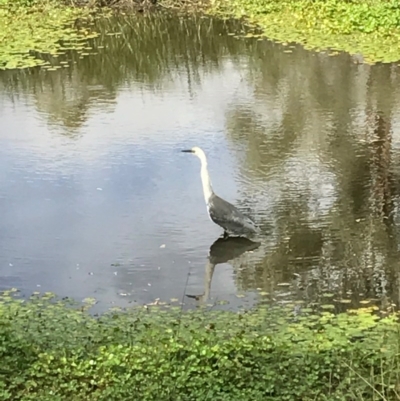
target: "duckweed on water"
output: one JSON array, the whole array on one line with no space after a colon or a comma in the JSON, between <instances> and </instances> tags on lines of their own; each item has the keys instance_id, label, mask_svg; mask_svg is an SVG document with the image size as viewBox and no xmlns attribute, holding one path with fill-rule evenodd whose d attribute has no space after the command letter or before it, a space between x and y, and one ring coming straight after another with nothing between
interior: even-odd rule
<instances>
[{"instance_id":1,"label":"duckweed on water","mask_svg":"<svg viewBox=\"0 0 400 401\"><path fill-rule=\"evenodd\" d=\"M400 3L396 0L296 0L215 0L210 12L223 16L232 16L247 19L250 23L262 28L264 34L271 39L283 42L297 42L303 44L306 48L318 50L322 49L343 50L353 54L362 54L366 62L394 62L400 60Z\"/></svg>"},{"instance_id":2,"label":"duckweed on water","mask_svg":"<svg viewBox=\"0 0 400 401\"><path fill-rule=\"evenodd\" d=\"M396 314L379 320L372 308L335 315L327 311L320 314L295 313L289 309L261 307L246 313L198 310L182 312L179 307L167 309L161 307L135 308L127 311L115 310L98 317L89 315L86 308L67 301L59 301L51 294L37 294L26 301L15 299L12 291L0 296L0 400L82 401L106 400L175 401L214 400L219 401L282 400L395 400L400 389L399 324ZM93 300L87 300L87 305L93 304Z\"/></svg>"},{"instance_id":3,"label":"duckweed on water","mask_svg":"<svg viewBox=\"0 0 400 401\"><path fill-rule=\"evenodd\" d=\"M79 18L86 19L90 16L87 10L63 6L52 0L0 0L0 69L25 68L43 64L43 60L35 56L40 53L57 54L60 50L62 41L66 41L74 47L74 44L91 37L95 35L87 29L74 29L74 22Z\"/></svg>"}]
</instances>

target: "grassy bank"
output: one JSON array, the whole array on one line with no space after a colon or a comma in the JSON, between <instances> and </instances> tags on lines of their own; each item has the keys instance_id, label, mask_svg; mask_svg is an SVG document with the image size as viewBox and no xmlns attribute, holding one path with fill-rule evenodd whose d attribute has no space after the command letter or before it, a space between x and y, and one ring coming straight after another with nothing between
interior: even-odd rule
<instances>
[{"instance_id":1,"label":"grassy bank","mask_svg":"<svg viewBox=\"0 0 400 401\"><path fill-rule=\"evenodd\" d=\"M294 315L288 310L261 309L248 313L205 311L181 312L179 308L160 309L160 307L135 309L128 312L114 311L97 318L90 315L80 308L54 299L50 296L36 296L25 302L15 300L10 294L0 297L0 400L82 401L99 400L177 401L202 400L225 401L270 400L399 400L400 366L399 362L400 328L394 316L379 320L368 310L334 316L328 313L320 315Z\"/></svg>"},{"instance_id":2,"label":"grassy bank","mask_svg":"<svg viewBox=\"0 0 400 401\"><path fill-rule=\"evenodd\" d=\"M318 50L322 49L343 50L353 54L361 54L366 62L392 62L400 60L400 3L396 0L212 0L211 13L223 16L233 16L239 18L246 18L249 22L262 28L264 34L271 39L283 42L297 42L303 44L306 48Z\"/></svg>"}]
</instances>

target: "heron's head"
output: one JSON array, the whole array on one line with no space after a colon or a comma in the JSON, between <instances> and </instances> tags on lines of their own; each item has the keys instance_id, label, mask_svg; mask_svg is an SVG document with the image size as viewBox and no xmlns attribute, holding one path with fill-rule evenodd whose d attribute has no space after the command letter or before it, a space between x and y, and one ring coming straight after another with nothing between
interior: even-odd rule
<instances>
[{"instance_id":1,"label":"heron's head","mask_svg":"<svg viewBox=\"0 0 400 401\"><path fill-rule=\"evenodd\" d=\"M193 147L193 148L186 150L182 150L182 152L191 153L197 156L202 162L206 162L206 157L204 151L199 147Z\"/></svg>"}]
</instances>

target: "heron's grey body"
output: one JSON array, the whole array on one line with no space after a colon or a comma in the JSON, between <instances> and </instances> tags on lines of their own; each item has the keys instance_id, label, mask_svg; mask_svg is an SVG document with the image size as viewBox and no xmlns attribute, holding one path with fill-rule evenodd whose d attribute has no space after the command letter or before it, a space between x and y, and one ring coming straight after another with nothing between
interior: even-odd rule
<instances>
[{"instance_id":1,"label":"heron's grey body","mask_svg":"<svg viewBox=\"0 0 400 401\"><path fill-rule=\"evenodd\" d=\"M258 228L252 220L243 214L233 205L213 193L210 197L207 205L209 214L212 221L222 227L227 234L250 236L258 232Z\"/></svg>"},{"instance_id":2,"label":"heron's grey body","mask_svg":"<svg viewBox=\"0 0 400 401\"><path fill-rule=\"evenodd\" d=\"M230 235L248 237L260 232L260 230L252 220L241 212L233 205L216 195L212 189L211 180L208 172L207 161L204 151L200 147L195 147L189 150L183 150L183 152L187 152L194 153L201 161L201 178L204 196L210 218L213 222L220 226L224 229L224 236L227 237Z\"/></svg>"}]
</instances>

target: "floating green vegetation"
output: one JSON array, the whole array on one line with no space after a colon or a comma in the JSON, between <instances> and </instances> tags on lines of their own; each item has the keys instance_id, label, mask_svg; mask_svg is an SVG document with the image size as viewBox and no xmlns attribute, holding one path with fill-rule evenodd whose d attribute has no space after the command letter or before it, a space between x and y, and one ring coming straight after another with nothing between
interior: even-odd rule
<instances>
[{"instance_id":1,"label":"floating green vegetation","mask_svg":"<svg viewBox=\"0 0 400 401\"><path fill-rule=\"evenodd\" d=\"M75 21L79 18L83 21L89 17L89 13L87 9L65 6L54 0L0 0L0 69L25 68L45 64L37 54L48 54L57 55L61 50L63 41L67 41L71 47L96 35L86 28L77 29L74 25Z\"/></svg>"},{"instance_id":2,"label":"floating green vegetation","mask_svg":"<svg viewBox=\"0 0 400 401\"><path fill-rule=\"evenodd\" d=\"M201 400L236 401L265 400L398 400L400 377L400 326L395 314L380 319L372 308L335 315L327 311L315 315L301 311L293 312L293 308L263 307L247 312L237 313L202 309L182 312L179 307L143 307L125 311L115 310L96 317L86 313L93 300L86 300L86 307L65 300L60 301L52 294L36 294L28 300L15 299L13 292L6 292L0 299L0 400L83 401L101 400L182 401Z\"/></svg>"},{"instance_id":3,"label":"floating green vegetation","mask_svg":"<svg viewBox=\"0 0 400 401\"><path fill-rule=\"evenodd\" d=\"M263 34L272 39L282 42L297 42L303 44L306 48L316 50L327 49L345 51L363 56L365 62L371 63L378 62L394 62L400 60L400 3L396 0L287 0L280 1L273 0L215 0L211 8L211 13L226 16L232 16L238 18L245 18L251 23L263 29Z\"/></svg>"}]
</instances>

